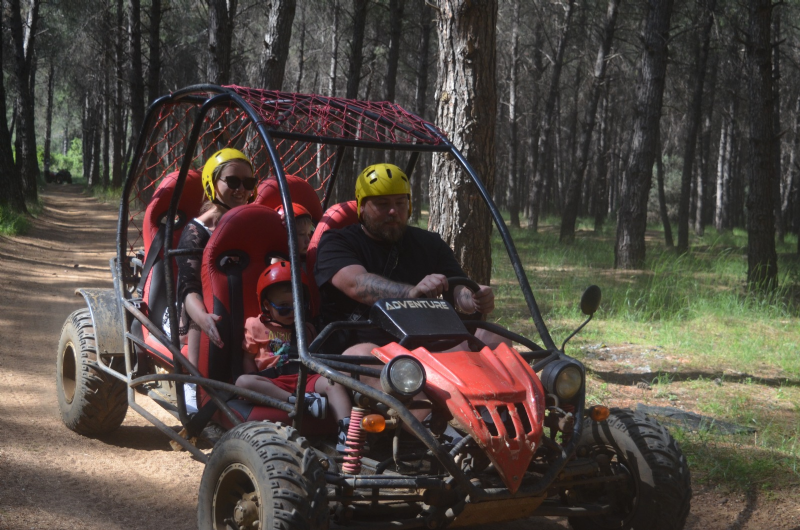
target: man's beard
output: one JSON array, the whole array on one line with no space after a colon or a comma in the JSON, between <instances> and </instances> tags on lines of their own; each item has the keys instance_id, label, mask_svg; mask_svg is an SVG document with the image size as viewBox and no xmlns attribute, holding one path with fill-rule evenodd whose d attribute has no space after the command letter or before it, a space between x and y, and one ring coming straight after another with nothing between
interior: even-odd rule
<instances>
[{"instance_id":1,"label":"man's beard","mask_svg":"<svg viewBox=\"0 0 800 530\"><path fill-rule=\"evenodd\" d=\"M399 221L398 220L394 226L387 226L384 224L375 222L366 215L362 215L362 221L364 226L368 233L379 240L391 243L395 243L401 240L406 230L407 226L406 224Z\"/></svg>"}]
</instances>

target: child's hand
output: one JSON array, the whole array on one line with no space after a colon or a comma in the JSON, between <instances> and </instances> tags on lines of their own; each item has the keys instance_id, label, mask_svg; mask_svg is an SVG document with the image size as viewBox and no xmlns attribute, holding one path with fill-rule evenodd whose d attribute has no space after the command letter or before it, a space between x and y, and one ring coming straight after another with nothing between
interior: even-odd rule
<instances>
[{"instance_id":1,"label":"child's hand","mask_svg":"<svg viewBox=\"0 0 800 530\"><path fill-rule=\"evenodd\" d=\"M221 348L224 347L224 343L223 343L216 327L216 323L222 318L215 314L210 314L206 313L197 323L209 338L216 346Z\"/></svg>"}]
</instances>

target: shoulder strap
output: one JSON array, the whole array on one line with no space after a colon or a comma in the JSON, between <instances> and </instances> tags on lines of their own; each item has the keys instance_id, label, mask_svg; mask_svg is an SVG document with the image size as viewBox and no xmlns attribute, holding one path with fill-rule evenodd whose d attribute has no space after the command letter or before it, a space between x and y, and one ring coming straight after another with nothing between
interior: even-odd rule
<instances>
[{"instance_id":1,"label":"shoulder strap","mask_svg":"<svg viewBox=\"0 0 800 530\"><path fill-rule=\"evenodd\" d=\"M159 227L156 234L151 243L149 251L142 269L142 271L139 283L136 288L139 297L143 297L143 291L148 277L153 267L161 258L165 234L165 225L161 224Z\"/></svg>"}]
</instances>

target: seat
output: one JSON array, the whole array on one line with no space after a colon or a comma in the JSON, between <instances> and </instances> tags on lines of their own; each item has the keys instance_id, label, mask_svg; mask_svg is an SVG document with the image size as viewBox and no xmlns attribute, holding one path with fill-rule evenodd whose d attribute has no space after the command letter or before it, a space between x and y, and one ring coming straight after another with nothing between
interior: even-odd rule
<instances>
[{"instance_id":1,"label":"seat","mask_svg":"<svg viewBox=\"0 0 800 530\"><path fill-rule=\"evenodd\" d=\"M316 261L318 246L323 234L330 229L340 229L358 222L357 201L354 200L336 204L328 208L317 225L309 244L306 261L308 271L313 275L314 266Z\"/></svg>"},{"instance_id":2,"label":"seat","mask_svg":"<svg viewBox=\"0 0 800 530\"><path fill-rule=\"evenodd\" d=\"M224 345L221 349L210 342L205 334L201 334L199 362L199 370L207 378L232 383L242 372L242 344L246 319L260 314L259 302L255 293L259 275L274 257L286 258L288 251L287 232L275 210L260 204L250 204L233 209L223 217L212 235L204 252L202 268L203 296L207 311L221 317L216 326ZM239 399L233 399L228 402L243 421L267 420L289 422L288 414L281 410L257 405ZM336 432L335 422L310 418L304 422L304 432L308 434ZM225 427L232 427L224 415L218 412L214 418ZM198 388L201 404L209 400Z\"/></svg>"},{"instance_id":3,"label":"seat","mask_svg":"<svg viewBox=\"0 0 800 530\"><path fill-rule=\"evenodd\" d=\"M314 189L306 180L301 177L293 175L286 175L287 181L292 202L303 205L311 215L314 223L318 223L322 217L323 212L319 197ZM264 181L260 184L254 203L264 205L276 210L282 203L279 186L275 177Z\"/></svg>"},{"instance_id":4,"label":"seat","mask_svg":"<svg viewBox=\"0 0 800 530\"><path fill-rule=\"evenodd\" d=\"M163 238L166 227L164 220L168 212L175 188L179 172L176 171L165 176L155 191L145 211L142 236L144 241L145 257L141 281L136 291L146 303L149 310L149 317L155 324L160 325L167 306L166 293L164 282ZM178 205L176 222L174 226L172 248L176 247L186 223L199 215L204 199L200 171L189 169ZM143 340L153 351L148 350L149 355L158 362L167 366L172 366L172 354L142 326L141 333ZM173 261L173 277L177 282L177 266Z\"/></svg>"}]
</instances>

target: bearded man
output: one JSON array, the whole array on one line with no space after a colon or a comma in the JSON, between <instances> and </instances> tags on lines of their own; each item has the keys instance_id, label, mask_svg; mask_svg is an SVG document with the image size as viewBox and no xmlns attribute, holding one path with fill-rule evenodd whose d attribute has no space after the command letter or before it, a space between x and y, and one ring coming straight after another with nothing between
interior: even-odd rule
<instances>
[{"instance_id":1,"label":"bearded man","mask_svg":"<svg viewBox=\"0 0 800 530\"><path fill-rule=\"evenodd\" d=\"M322 298L321 314L323 325L340 320L366 320L373 303L382 298L435 298L448 289L447 277L465 276L452 251L437 233L408 225L411 209L411 188L408 176L398 167L391 164L375 164L363 169L356 182L356 194L359 223L337 230L330 230L323 235L319 245L314 275ZM326 341L326 353L340 353L350 346L363 345L367 353L373 345L381 346L397 340L382 329L339 331L339 337ZM464 313L490 313L494 308L494 295L490 287L483 286L475 293L459 285L455 293L456 309Z\"/></svg>"}]
</instances>

